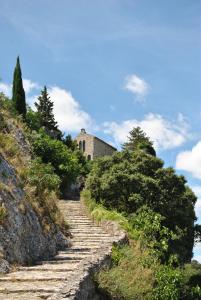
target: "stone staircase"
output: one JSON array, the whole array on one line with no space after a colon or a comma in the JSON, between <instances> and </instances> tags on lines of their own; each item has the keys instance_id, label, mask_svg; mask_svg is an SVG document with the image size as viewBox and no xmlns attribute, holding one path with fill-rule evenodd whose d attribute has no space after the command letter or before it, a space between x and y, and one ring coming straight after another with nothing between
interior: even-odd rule
<instances>
[{"instance_id":1,"label":"stone staircase","mask_svg":"<svg viewBox=\"0 0 201 300\"><path fill-rule=\"evenodd\" d=\"M55 299L89 299L89 292L84 295L79 290L87 276L87 272L96 265L100 265L110 253L113 242L119 240L119 237L107 233L102 228L95 225L90 218L86 215L84 205L79 201L67 201L61 200L59 204L61 210L69 224L72 235L71 242L72 246L64 251L60 251L51 261L43 261L31 267L19 267L16 271L0 277L0 300L24 300Z\"/></svg>"}]
</instances>

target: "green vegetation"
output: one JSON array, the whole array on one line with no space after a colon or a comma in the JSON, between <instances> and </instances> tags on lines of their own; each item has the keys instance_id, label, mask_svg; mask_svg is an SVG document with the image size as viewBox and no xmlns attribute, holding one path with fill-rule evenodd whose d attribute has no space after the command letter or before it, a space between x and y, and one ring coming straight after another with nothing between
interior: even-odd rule
<instances>
[{"instance_id":1,"label":"green vegetation","mask_svg":"<svg viewBox=\"0 0 201 300\"><path fill-rule=\"evenodd\" d=\"M41 95L38 98L38 102L35 103L36 109L37 107L37 115L39 123L39 128L43 127L44 128L46 133L53 137L60 138L60 140L62 135L60 131L59 129L58 131L58 126L56 121L55 120L53 112L53 103L50 98L48 94L46 86L43 87L45 88L41 91Z\"/></svg>"},{"instance_id":2,"label":"green vegetation","mask_svg":"<svg viewBox=\"0 0 201 300\"><path fill-rule=\"evenodd\" d=\"M72 139L70 135L63 137L62 133L59 129L53 113L53 103L51 100L46 87L42 90L37 102L35 104L37 111L33 111L29 106L26 110L25 94L23 87L20 64L19 57L18 57L14 73L13 86L13 97L11 101L2 94L0 94L0 124L1 132L0 145L4 152L9 158L9 162L13 164L17 169L19 163L18 173L23 175L24 171L23 160L20 156L20 149L16 142L13 134L6 127L7 122L6 119L9 119L15 126L19 126L29 139L32 154L34 158L40 157L42 162L46 164L51 164L54 169L55 174L59 176L60 180L60 191L63 195L67 194L72 183L80 176L85 176L89 171L90 167L90 163L87 162L82 152L78 150L77 145ZM22 114L24 122L20 119ZM22 167L20 167L20 163L22 163Z\"/></svg>"},{"instance_id":3,"label":"green vegetation","mask_svg":"<svg viewBox=\"0 0 201 300\"><path fill-rule=\"evenodd\" d=\"M139 150L143 151L148 154L155 156L157 155L153 146L153 143L146 135L139 126L131 130L128 137L128 141L123 144L123 150L131 150L129 151Z\"/></svg>"},{"instance_id":4,"label":"green vegetation","mask_svg":"<svg viewBox=\"0 0 201 300\"><path fill-rule=\"evenodd\" d=\"M43 227L47 231L49 230L51 222L52 222L59 226L62 231L67 234L68 226L64 220L57 206L58 196L60 181L59 177L54 173L54 168L49 164L43 164L40 159L34 159L26 171L25 178L25 188L27 199L31 204L34 209L37 213Z\"/></svg>"},{"instance_id":5,"label":"green vegetation","mask_svg":"<svg viewBox=\"0 0 201 300\"><path fill-rule=\"evenodd\" d=\"M194 242L199 237L199 233L194 223L196 219L194 209L196 197L187 185L184 176L177 176L173 168L164 168L162 160L143 150L139 146L143 139L148 139L139 128L131 132L133 145L129 150L128 143L122 152L116 153L112 156L97 159L94 163L86 181L86 188L82 195L93 217L99 222L103 220L116 220L122 228L127 231L129 238L129 245L113 248L112 268L101 271L95 278L99 289L106 299L126 300L137 299L173 300L182 299L201 299L201 270L200 265L190 264Z\"/></svg>"},{"instance_id":6,"label":"green vegetation","mask_svg":"<svg viewBox=\"0 0 201 300\"><path fill-rule=\"evenodd\" d=\"M25 93L23 87L22 77L19 57L18 57L14 73L13 84L13 96L11 101L0 92L0 152L9 162L15 169L19 177L19 187L24 189L26 196L26 200L30 202L33 208L36 212L45 231L49 230L52 223L57 224L65 234L68 227L65 223L61 215L57 206L58 197L68 194L72 183L76 181L79 176L85 176L89 171L90 165L86 160L82 153L78 150L77 145L72 139L70 135L63 137L62 133L59 129L53 113L53 103L50 98L46 86L42 90L35 105L37 110L33 111L30 107L26 108ZM26 203L21 203L20 208L22 212L26 212ZM8 192L12 191L12 182L6 186ZM25 146L21 140L21 136L25 136L29 142L25 141ZM5 191L5 185L1 189Z\"/></svg>"},{"instance_id":7,"label":"green vegetation","mask_svg":"<svg viewBox=\"0 0 201 300\"><path fill-rule=\"evenodd\" d=\"M12 98L16 111L25 118L26 114L26 107L25 94L23 86L21 70L19 57L18 55L17 60L16 67L15 67L13 79L13 94Z\"/></svg>"},{"instance_id":8,"label":"green vegetation","mask_svg":"<svg viewBox=\"0 0 201 300\"><path fill-rule=\"evenodd\" d=\"M153 156L140 151L125 151L116 153L112 156L99 159L95 162L86 182L86 188L91 192L91 197L109 209L114 209L129 216L145 205L155 212L160 214L163 218L162 224L180 237L177 240L171 241L170 253L174 253L178 255L180 262L190 262L192 255L192 251L194 240L194 225L195 217L194 206L196 198L192 191L185 185L186 181L183 176L177 176L172 168L163 168L163 162L159 159Z\"/></svg>"},{"instance_id":9,"label":"green vegetation","mask_svg":"<svg viewBox=\"0 0 201 300\"><path fill-rule=\"evenodd\" d=\"M124 143L122 152L116 152L110 157L104 157L88 163L69 134L64 137L55 120L53 112L53 105L45 85L36 104L36 112L30 108L26 109L25 95L22 82L20 63L18 56L13 81L13 97L12 101L0 93L0 152L14 167L20 178L20 187L24 189L27 200L36 212L45 232L49 231L52 223L57 224L66 233L69 227L64 221L57 206L58 196L67 194L71 184L75 182L79 176L87 177L85 190L82 195L92 217L98 222L105 220L115 221L127 232L130 244L113 248L111 269L106 269L97 274L95 279L99 289L106 299L127 300L139 299L168 300L185 299L183 300L201 299L201 265L191 261L194 242L201 240L201 225L195 225L196 218L194 208L196 201L195 195L187 185L184 177L176 174L174 168L164 168L162 160L157 157L152 142L139 127L133 128L128 138L128 142ZM19 136L19 131L29 139L28 151L16 138L16 128ZM0 207L0 223L4 224L7 214L6 210L2 203ZM19 209L26 214L26 201L21 203ZM0 190L10 192L10 186L5 186L1 183ZM7 175L2 173L5 180Z\"/></svg>"},{"instance_id":10,"label":"green vegetation","mask_svg":"<svg viewBox=\"0 0 201 300\"><path fill-rule=\"evenodd\" d=\"M139 299L154 299L160 300L165 299L169 300L186 299L200 299L201 293L201 289L200 285L201 279L201 265L195 262L191 264L179 264L177 256L174 254L170 255L168 261L166 258L171 246L170 241L180 238L166 227L162 226L163 218L160 214L153 212L149 207L142 207L133 215L130 218L124 214L116 211L107 209L102 205L90 198L90 192L86 190L82 192L82 197L89 210L92 217L99 222L103 220L109 220L118 222L121 228L128 232L129 240L129 245L114 247L112 257L112 268L103 270L95 276L99 292L107 299L124 300Z\"/></svg>"},{"instance_id":11,"label":"green vegetation","mask_svg":"<svg viewBox=\"0 0 201 300\"><path fill-rule=\"evenodd\" d=\"M71 183L74 182L80 173L81 167L79 163L78 158L75 152L70 149L61 141L53 139L42 131L35 137L33 143L33 147L34 153L42 159L43 163L50 163L54 168L56 174L60 177L61 181L61 191L64 192L66 188L69 188Z\"/></svg>"}]
</instances>

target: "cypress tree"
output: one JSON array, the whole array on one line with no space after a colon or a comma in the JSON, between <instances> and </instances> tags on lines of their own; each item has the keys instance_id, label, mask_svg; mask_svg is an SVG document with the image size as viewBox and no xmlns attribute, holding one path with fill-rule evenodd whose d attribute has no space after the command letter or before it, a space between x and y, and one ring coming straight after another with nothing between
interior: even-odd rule
<instances>
[{"instance_id":1,"label":"cypress tree","mask_svg":"<svg viewBox=\"0 0 201 300\"><path fill-rule=\"evenodd\" d=\"M17 60L16 67L15 67L13 79L13 93L12 98L14 105L15 108L19 114L23 116L24 119L26 115L26 107L25 92L23 86L21 69L20 64L19 56L18 55Z\"/></svg>"},{"instance_id":2,"label":"cypress tree","mask_svg":"<svg viewBox=\"0 0 201 300\"><path fill-rule=\"evenodd\" d=\"M52 136L56 135L57 138L61 138L62 135L58 128L57 122L55 120L53 112L53 107L54 105L50 98L49 94L48 96L47 88L45 85L44 88L41 92L41 94L38 98L38 102L35 103L39 116L41 126L44 127L47 133Z\"/></svg>"}]
</instances>

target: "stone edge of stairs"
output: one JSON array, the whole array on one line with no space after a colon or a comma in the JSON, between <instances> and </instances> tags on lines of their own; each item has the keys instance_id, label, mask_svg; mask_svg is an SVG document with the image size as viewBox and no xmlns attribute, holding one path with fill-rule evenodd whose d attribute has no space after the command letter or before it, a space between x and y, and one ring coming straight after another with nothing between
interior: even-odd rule
<instances>
[{"instance_id":1,"label":"stone edge of stairs","mask_svg":"<svg viewBox=\"0 0 201 300\"><path fill-rule=\"evenodd\" d=\"M81 262L78 266L77 271L72 274L69 279L67 283L65 282L58 292L52 295L48 300L60 300L64 299L75 300L84 300L91 299L91 293L94 288L92 279L92 275L99 271L104 267L108 267L111 265L111 261L112 245L120 245L128 243L128 237L126 232L120 228L119 224L114 221L102 221L98 223L98 224L104 231L112 235L114 238L110 246L104 247L100 250L94 251L92 259L86 260ZM90 217L88 212L86 207L86 214ZM93 222L97 224L94 219Z\"/></svg>"}]
</instances>

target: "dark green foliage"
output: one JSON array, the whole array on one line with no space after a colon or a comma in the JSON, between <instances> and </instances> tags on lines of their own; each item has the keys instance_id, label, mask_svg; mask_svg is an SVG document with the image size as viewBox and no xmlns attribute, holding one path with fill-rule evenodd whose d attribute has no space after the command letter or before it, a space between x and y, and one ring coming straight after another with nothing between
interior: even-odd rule
<instances>
[{"instance_id":1,"label":"dark green foliage","mask_svg":"<svg viewBox=\"0 0 201 300\"><path fill-rule=\"evenodd\" d=\"M39 130L41 127L40 117L38 112L33 111L29 106L27 111L26 118L26 122L30 129L33 130L39 131Z\"/></svg>"},{"instance_id":2,"label":"dark green foliage","mask_svg":"<svg viewBox=\"0 0 201 300\"><path fill-rule=\"evenodd\" d=\"M196 224L195 227L195 238L196 242L201 242L201 225L200 224Z\"/></svg>"},{"instance_id":3,"label":"dark green foliage","mask_svg":"<svg viewBox=\"0 0 201 300\"><path fill-rule=\"evenodd\" d=\"M12 98L14 105L15 108L18 113L23 116L24 120L26 116L26 107L25 94L23 86L21 70L19 57L18 55L17 60L16 67L15 67L13 79L13 93Z\"/></svg>"},{"instance_id":4,"label":"dark green foliage","mask_svg":"<svg viewBox=\"0 0 201 300\"><path fill-rule=\"evenodd\" d=\"M53 191L58 192L60 181L59 177L54 173L54 169L51 164L46 164L42 163L41 159L35 159L32 163L31 168L28 169L27 177L27 181L29 185L35 187L35 195L38 196L42 196L45 190L49 191L47 192L51 192Z\"/></svg>"},{"instance_id":5,"label":"dark green foliage","mask_svg":"<svg viewBox=\"0 0 201 300\"><path fill-rule=\"evenodd\" d=\"M51 136L51 137L55 137L59 139L61 139L62 135L58 128L57 122L55 120L53 112L53 107L54 105L49 96L47 90L46 86L44 86L44 88L41 92L41 94L38 98L38 102L35 103L35 105L37 109L40 126L44 128L47 134Z\"/></svg>"},{"instance_id":6,"label":"dark green foliage","mask_svg":"<svg viewBox=\"0 0 201 300\"><path fill-rule=\"evenodd\" d=\"M73 150L73 151L78 149L77 144L77 142L73 140L70 134L68 134L64 139L63 137L63 142L69 149Z\"/></svg>"},{"instance_id":7,"label":"dark green foliage","mask_svg":"<svg viewBox=\"0 0 201 300\"><path fill-rule=\"evenodd\" d=\"M42 158L43 163L51 163L55 170L55 173L60 177L61 181L61 188L69 187L71 183L75 181L80 172L81 166L78 161L76 154L65 145L61 141L53 139L44 133L40 133L37 137L33 143L33 148L36 155Z\"/></svg>"},{"instance_id":8,"label":"dark green foliage","mask_svg":"<svg viewBox=\"0 0 201 300\"><path fill-rule=\"evenodd\" d=\"M140 208L145 205L154 211L161 214L164 218L161 224L180 236L178 240L171 241L170 246L170 253L179 255L180 262L187 262L191 259L194 240L194 225L195 217L194 206L196 198L192 191L186 185L185 177L176 175L172 168L163 168L163 162L157 158L140 151L124 151L121 153L116 153L111 157L107 157L97 160L94 164L86 182L86 186L90 191L92 198L106 207L110 209L115 209L128 215L134 213Z\"/></svg>"},{"instance_id":9,"label":"dark green foliage","mask_svg":"<svg viewBox=\"0 0 201 300\"><path fill-rule=\"evenodd\" d=\"M90 162L88 162L83 154L83 152L78 149L77 142L74 140L72 138L70 134L69 134L64 138L62 139L64 144L68 147L68 149L72 150L75 154L81 167L79 176L80 175L84 176L88 174L90 169Z\"/></svg>"},{"instance_id":10,"label":"dark green foliage","mask_svg":"<svg viewBox=\"0 0 201 300\"><path fill-rule=\"evenodd\" d=\"M187 264L182 268L183 282L182 281L183 287L181 291L181 295L182 295L181 299L188 300L196 300L201 299L201 264L200 264L196 261L192 261L191 264Z\"/></svg>"},{"instance_id":11,"label":"dark green foliage","mask_svg":"<svg viewBox=\"0 0 201 300\"><path fill-rule=\"evenodd\" d=\"M155 212L146 206L142 206L137 212L137 213L129 216L129 222L133 228L136 232L136 237L140 242L142 246L149 249L153 255L163 261L167 260L167 253L169 252L170 242L171 241L178 239L178 236L169 229L163 225L165 218L161 216L161 214Z\"/></svg>"},{"instance_id":12,"label":"dark green foliage","mask_svg":"<svg viewBox=\"0 0 201 300\"><path fill-rule=\"evenodd\" d=\"M153 147L153 144L140 127L136 127L131 130L128 137L128 142L124 143L122 147L123 147L124 150L131 150L129 151L141 150L148 154L155 156L156 156L156 153Z\"/></svg>"}]
</instances>

